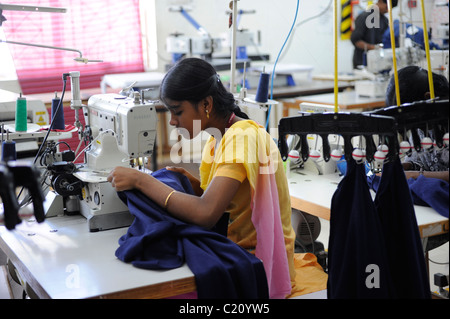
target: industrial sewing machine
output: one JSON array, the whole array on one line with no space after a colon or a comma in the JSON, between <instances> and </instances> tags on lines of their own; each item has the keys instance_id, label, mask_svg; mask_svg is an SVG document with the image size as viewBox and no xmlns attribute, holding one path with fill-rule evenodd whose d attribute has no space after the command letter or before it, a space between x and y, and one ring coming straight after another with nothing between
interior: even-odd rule
<instances>
[{"instance_id":1,"label":"industrial sewing machine","mask_svg":"<svg viewBox=\"0 0 450 319\"><path fill-rule=\"evenodd\" d=\"M361 70L355 70L355 73L366 78L367 80L355 81L355 90L360 96L377 97L384 97L393 66L393 54L392 49L385 49L381 47L378 49L367 51L367 66ZM419 47L409 46L396 49L397 68L400 69L409 65L416 65L427 69L426 64L426 52ZM448 79L449 54L449 50L431 50L430 54L431 66L434 73L445 75Z\"/></svg>"},{"instance_id":2,"label":"industrial sewing machine","mask_svg":"<svg viewBox=\"0 0 450 319\"><path fill-rule=\"evenodd\" d=\"M206 59L211 59L212 53L221 49L222 45L221 46L222 40L219 38L213 38L206 29L201 26L188 12L190 9L182 7L170 7L169 12L178 12L197 30L200 35L199 37L189 37L177 32L173 33L166 40L166 51L172 54L172 63L176 62L187 55L199 55Z\"/></svg>"},{"instance_id":3,"label":"industrial sewing machine","mask_svg":"<svg viewBox=\"0 0 450 319\"><path fill-rule=\"evenodd\" d=\"M116 191L106 179L111 169L118 166L133 167L140 166L139 159L152 156L156 135L157 118L155 102L144 101L139 92L132 92L130 96L125 96L118 94L101 94L92 96L89 100L87 106L73 103L72 107L77 111L82 108L85 120L85 127L79 129L79 136L87 145L83 151L85 156L85 163L80 165L72 162L58 162L52 163L47 167L52 173L52 185L56 193L62 197L75 196L79 198L80 213L87 218L90 231L96 231L129 226L133 219L126 206L119 198ZM63 211L61 199L57 200L54 193L49 195L55 205L49 207L47 216Z\"/></svg>"}]
</instances>

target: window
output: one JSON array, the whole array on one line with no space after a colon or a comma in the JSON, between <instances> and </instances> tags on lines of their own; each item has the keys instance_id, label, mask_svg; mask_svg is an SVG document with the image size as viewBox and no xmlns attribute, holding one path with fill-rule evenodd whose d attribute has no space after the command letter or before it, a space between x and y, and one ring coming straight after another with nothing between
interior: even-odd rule
<instances>
[{"instance_id":1,"label":"window","mask_svg":"<svg viewBox=\"0 0 450 319\"><path fill-rule=\"evenodd\" d=\"M9 49L8 51L8 46L4 44L0 44L0 59L2 65L0 69L0 81L3 80L12 80L16 78L16 76L15 69L13 65L13 61ZM0 39L2 40L6 40L2 30L0 27Z\"/></svg>"},{"instance_id":2,"label":"window","mask_svg":"<svg viewBox=\"0 0 450 319\"><path fill-rule=\"evenodd\" d=\"M143 72L144 68L141 39L141 32L139 6L139 0L105 0L93 1L79 0L75 1L63 0L21 0L19 4L48 7L62 7L67 9L67 13L40 13L21 11L4 11L3 15L7 18L2 27L7 40L12 41L75 49L81 51L84 58L105 61L100 63L95 62L86 64L73 61L80 55L74 52L32 47L28 46L8 44L13 58L20 85L24 94L28 94L61 91L62 81L62 74L72 71L81 71L80 85L82 89L100 87L101 78L105 74ZM2 0L3 4L9 3L14 4L18 1Z\"/></svg>"}]
</instances>

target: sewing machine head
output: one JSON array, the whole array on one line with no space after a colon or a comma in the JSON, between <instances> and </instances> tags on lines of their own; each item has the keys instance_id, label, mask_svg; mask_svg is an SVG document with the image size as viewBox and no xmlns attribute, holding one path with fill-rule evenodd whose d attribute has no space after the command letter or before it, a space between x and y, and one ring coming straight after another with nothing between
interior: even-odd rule
<instances>
[{"instance_id":1,"label":"sewing machine head","mask_svg":"<svg viewBox=\"0 0 450 319\"><path fill-rule=\"evenodd\" d=\"M152 154L156 136L157 117L156 116L156 104L143 100L138 92L134 92L131 98L129 97L116 94L101 94L92 96L88 101L88 105L84 113L86 125L85 129L84 136L89 138L92 145L86 152L86 162L89 168L98 169L102 169L111 168L117 166L129 166L130 159L136 159L142 157L150 157Z\"/></svg>"},{"instance_id":2,"label":"sewing machine head","mask_svg":"<svg viewBox=\"0 0 450 319\"><path fill-rule=\"evenodd\" d=\"M96 231L128 226L132 223L133 217L129 212L127 207L118 196L116 191L107 180L107 176L111 169L117 166L134 167L133 160L152 156L156 135L157 122L156 111L156 103L145 101L138 92L132 92L131 96L125 96L117 94L105 94L95 95L90 98L87 106L83 106L85 121L84 131L80 132L80 137L89 143L85 151L85 164L79 166L73 174L74 181L71 174L63 175L58 183L67 195L66 185L72 186L75 190L69 194L78 194L81 198L79 208L81 214L86 217L90 231Z\"/></svg>"}]
</instances>

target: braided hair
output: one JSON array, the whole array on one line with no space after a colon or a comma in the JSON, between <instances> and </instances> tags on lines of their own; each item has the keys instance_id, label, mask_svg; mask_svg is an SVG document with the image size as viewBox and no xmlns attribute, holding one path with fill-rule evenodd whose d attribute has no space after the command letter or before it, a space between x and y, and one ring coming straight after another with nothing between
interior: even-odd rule
<instances>
[{"instance_id":1,"label":"braided hair","mask_svg":"<svg viewBox=\"0 0 450 319\"><path fill-rule=\"evenodd\" d=\"M246 113L242 112L236 103L233 94L228 91L224 86L212 65L203 59L195 58L186 58L176 63L167 73L163 79L160 88L160 100L167 106L167 100L180 101L188 101L197 107L200 101L209 96L213 99L215 113L218 117L227 118L233 112L239 117L247 119L249 118Z\"/></svg>"}]
</instances>

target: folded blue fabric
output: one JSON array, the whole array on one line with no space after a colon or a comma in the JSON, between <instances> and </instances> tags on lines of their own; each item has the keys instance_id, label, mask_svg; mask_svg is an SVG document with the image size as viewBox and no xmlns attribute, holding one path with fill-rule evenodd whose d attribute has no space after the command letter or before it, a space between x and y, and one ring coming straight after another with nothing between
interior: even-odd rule
<instances>
[{"instance_id":1,"label":"folded blue fabric","mask_svg":"<svg viewBox=\"0 0 450 319\"><path fill-rule=\"evenodd\" d=\"M417 179L411 178L408 179L408 183L414 204L422 206L428 206L436 210L441 215L448 218L449 216L449 184L444 180L426 177L420 175ZM377 192L380 181L380 177L376 175L366 176L370 188Z\"/></svg>"},{"instance_id":2,"label":"folded blue fabric","mask_svg":"<svg viewBox=\"0 0 450 319\"><path fill-rule=\"evenodd\" d=\"M119 197L126 203L131 213L136 217L129 229L119 240L119 247L116 251L116 255L120 260L131 263L136 267L148 269L171 269L180 267L185 261L194 274L199 298L268 298L268 288L264 268L260 260L224 236L214 231L199 226L188 224L169 215L165 210L139 191L133 190L119 193ZM184 175L163 169L152 173L154 177L178 191L193 194L193 190L189 181Z\"/></svg>"},{"instance_id":3,"label":"folded blue fabric","mask_svg":"<svg viewBox=\"0 0 450 319\"><path fill-rule=\"evenodd\" d=\"M440 214L445 217L449 218L449 184L445 181L440 179L424 177L425 176L421 175L416 179L412 178L408 179L408 184L414 199L414 204L425 206L429 206L436 210Z\"/></svg>"}]
</instances>

